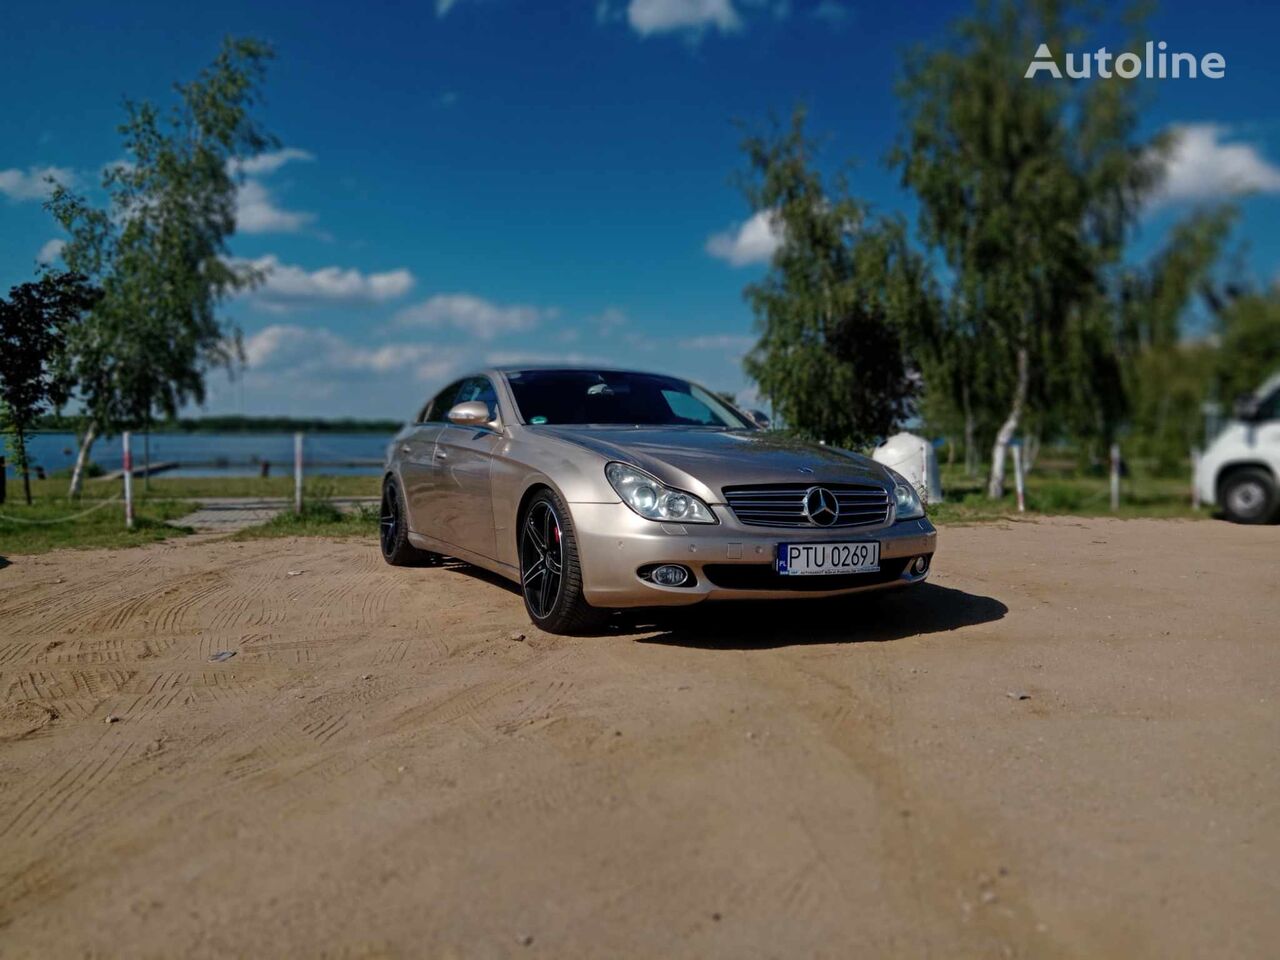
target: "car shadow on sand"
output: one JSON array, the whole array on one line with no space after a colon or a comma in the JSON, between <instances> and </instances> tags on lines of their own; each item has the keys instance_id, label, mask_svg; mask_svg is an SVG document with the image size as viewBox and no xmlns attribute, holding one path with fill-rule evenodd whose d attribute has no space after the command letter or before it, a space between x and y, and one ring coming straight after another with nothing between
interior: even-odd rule
<instances>
[{"instance_id":1,"label":"car shadow on sand","mask_svg":"<svg viewBox=\"0 0 1280 960\"><path fill-rule=\"evenodd\" d=\"M593 636L634 637L638 642L708 649L763 649L806 644L880 642L949 631L1001 620L1009 609L1001 600L927 582L913 587L834 598L762 601L708 602L688 607L630 609L615 612ZM519 588L505 578L453 558L441 558L425 564L489 583L519 596Z\"/></svg>"},{"instance_id":2,"label":"car shadow on sand","mask_svg":"<svg viewBox=\"0 0 1280 960\"><path fill-rule=\"evenodd\" d=\"M766 649L807 644L881 642L950 631L1001 620L1009 608L998 599L927 583L910 588L834 599L735 603L731 604L708 603L688 608L677 608L641 616L625 611L621 614L623 632L652 634L636 637L638 642L711 649Z\"/></svg>"}]
</instances>

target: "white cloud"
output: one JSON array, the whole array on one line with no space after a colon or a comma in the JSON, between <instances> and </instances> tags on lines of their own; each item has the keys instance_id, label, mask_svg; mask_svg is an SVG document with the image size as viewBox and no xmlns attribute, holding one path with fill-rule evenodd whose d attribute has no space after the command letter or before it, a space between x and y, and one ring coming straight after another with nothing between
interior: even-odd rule
<instances>
[{"instance_id":1,"label":"white cloud","mask_svg":"<svg viewBox=\"0 0 1280 960\"><path fill-rule=\"evenodd\" d=\"M264 152L244 159L234 159L227 165L233 174L241 173L248 176L263 176L273 173L291 161L312 162L315 158L313 154L303 149L290 147L275 151Z\"/></svg>"},{"instance_id":2,"label":"white cloud","mask_svg":"<svg viewBox=\"0 0 1280 960\"><path fill-rule=\"evenodd\" d=\"M0 193L15 201L44 200L51 192L51 186L45 179L51 177L66 186L73 186L77 181L76 173L68 168L49 166L44 167L30 166L26 171L16 168L12 168L0 170Z\"/></svg>"},{"instance_id":3,"label":"white cloud","mask_svg":"<svg viewBox=\"0 0 1280 960\"><path fill-rule=\"evenodd\" d=\"M592 327L599 336L606 337L614 331L627 325L628 319L624 311L616 307L610 307L606 308L598 314L587 318L586 324Z\"/></svg>"},{"instance_id":4,"label":"white cloud","mask_svg":"<svg viewBox=\"0 0 1280 960\"><path fill-rule=\"evenodd\" d=\"M244 347L246 366L251 370L285 372L293 377L321 375L340 377L353 374L369 374L406 373L418 381L431 380L455 369L461 357L456 348L444 348L420 343L398 342L372 346L359 345L324 327L307 327L294 324L273 324L245 338Z\"/></svg>"},{"instance_id":5,"label":"white cloud","mask_svg":"<svg viewBox=\"0 0 1280 960\"><path fill-rule=\"evenodd\" d=\"M672 32L687 32L698 33L713 27L723 33L733 32L741 28L741 20L731 0L630 0L626 13L629 24L634 31L642 36Z\"/></svg>"},{"instance_id":6,"label":"white cloud","mask_svg":"<svg viewBox=\"0 0 1280 960\"><path fill-rule=\"evenodd\" d=\"M65 245L65 240L58 238L54 238L45 242L41 247L37 254L36 259L37 263L44 265L53 263L60 255Z\"/></svg>"},{"instance_id":7,"label":"white cloud","mask_svg":"<svg viewBox=\"0 0 1280 960\"><path fill-rule=\"evenodd\" d=\"M1252 144L1224 142L1229 133L1228 128L1208 123L1179 125L1172 128L1173 143L1167 157L1164 177L1152 200L1153 206L1174 202L1220 199L1251 192L1280 193L1280 168L1271 163Z\"/></svg>"},{"instance_id":8,"label":"white cloud","mask_svg":"<svg viewBox=\"0 0 1280 960\"><path fill-rule=\"evenodd\" d=\"M413 287L415 279L409 270L402 268L380 273L364 273L357 269L332 266L310 271L296 265L281 263L276 255L271 254L252 260L232 260L233 265L253 268L265 273L264 281L249 294L256 302L270 309L281 309L305 303L382 303L404 295Z\"/></svg>"},{"instance_id":9,"label":"white cloud","mask_svg":"<svg viewBox=\"0 0 1280 960\"><path fill-rule=\"evenodd\" d=\"M310 162L315 159L313 154L303 149L290 147L275 151L266 152L247 158L228 161L228 170L233 175L249 177L238 185L236 218L238 231L249 234L286 233L297 233L316 218L313 213L288 210L278 205L270 189L258 178L272 174L288 163L296 161Z\"/></svg>"},{"instance_id":10,"label":"white cloud","mask_svg":"<svg viewBox=\"0 0 1280 960\"><path fill-rule=\"evenodd\" d=\"M248 180L239 186L237 196L236 223L238 231L250 234L297 232L314 219L314 214L287 210L278 206L267 187L257 180Z\"/></svg>"},{"instance_id":11,"label":"white cloud","mask_svg":"<svg viewBox=\"0 0 1280 960\"><path fill-rule=\"evenodd\" d=\"M749 335L719 334L708 334L683 339L678 342L678 346L683 349L704 350L713 350L732 355L743 355L756 343L756 338Z\"/></svg>"},{"instance_id":12,"label":"white cloud","mask_svg":"<svg viewBox=\"0 0 1280 960\"><path fill-rule=\"evenodd\" d=\"M557 316L558 310L521 304L500 305L466 293L439 294L399 312L395 321L402 326L414 326L435 329L450 327L470 333L481 340L490 340L501 334L531 330L542 321Z\"/></svg>"},{"instance_id":13,"label":"white cloud","mask_svg":"<svg viewBox=\"0 0 1280 960\"><path fill-rule=\"evenodd\" d=\"M736 267L769 262L782 242L782 231L772 211L759 211L746 221L736 227L714 234L708 238L705 248L710 255L723 260Z\"/></svg>"},{"instance_id":14,"label":"white cloud","mask_svg":"<svg viewBox=\"0 0 1280 960\"><path fill-rule=\"evenodd\" d=\"M490 353L484 356L484 363L489 366L542 365L564 364L570 366L601 365L613 366L615 364L602 357L578 352L561 352L557 353L535 350L504 350Z\"/></svg>"},{"instance_id":15,"label":"white cloud","mask_svg":"<svg viewBox=\"0 0 1280 960\"><path fill-rule=\"evenodd\" d=\"M745 384L739 357L714 348L671 352L669 343L650 350L636 347L625 334L612 342L578 348L558 343L554 335L541 329L491 342L477 340L437 345L438 337L387 333L386 339L371 329L347 332L309 324L278 321L244 337L247 367L230 383L211 382L207 412L245 412L319 416L405 417L443 386L458 377L490 365L548 363L649 368L689 378L718 390L740 390Z\"/></svg>"}]
</instances>

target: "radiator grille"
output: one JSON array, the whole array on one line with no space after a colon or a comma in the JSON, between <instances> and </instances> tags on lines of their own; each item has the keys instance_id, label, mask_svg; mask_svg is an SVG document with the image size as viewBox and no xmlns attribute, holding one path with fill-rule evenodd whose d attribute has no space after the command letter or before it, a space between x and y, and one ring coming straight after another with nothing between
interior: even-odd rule
<instances>
[{"instance_id":1,"label":"radiator grille","mask_svg":"<svg viewBox=\"0 0 1280 960\"><path fill-rule=\"evenodd\" d=\"M887 521L890 506L889 495L883 487L869 484L839 484L783 483L779 484L730 486L723 488L724 499L739 521L745 524L762 526L831 529L880 525ZM839 507L837 521L828 525L812 524L804 512L805 494L815 486L820 486L834 494Z\"/></svg>"}]
</instances>

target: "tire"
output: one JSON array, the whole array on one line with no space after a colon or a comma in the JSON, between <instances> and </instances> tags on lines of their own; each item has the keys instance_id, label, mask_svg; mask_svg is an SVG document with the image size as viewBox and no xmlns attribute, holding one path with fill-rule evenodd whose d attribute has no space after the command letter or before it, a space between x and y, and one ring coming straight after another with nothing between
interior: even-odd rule
<instances>
[{"instance_id":1,"label":"tire","mask_svg":"<svg viewBox=\"0 0 1280 960\"><path fill-rule=\"evenodd\" d=\"M384 560L392 566L419 566L426 565L436 559L437 555L414 547L408 540L407 510L403 494L397 481L391 476L384 480L380 510L380 546Z\"/></svg>"},{"instance_id":2,"label":"tire","mask_svg":"<svg viewBox=\"0 0 1280 960\"><path fill-rule=\"evenodd\" d=\"M528 615L535 626L547 632L559 634L579 634L598 629L607 617L607 611L593 607L585 600L582 588L581 567L574 529L569 509L552 490L542 490L531 499L520 519L517 535L517 550L520 561L521 593Z\"/></svg>"},{"instance_id":3,"label":"tire","mask_svg":"<svg viewBox=\"0 0 1280 960\"><path fill-rule=\"evenodd\" d=\"M1220 500L1225 518L1232 522L1244 524L1265 524L1271 522L1277 514L1278 499L1275 482L1270 473L1264 469L1251 467L1232 471L1222 483L1220 490Z\"/></svg>"}]
</instances>

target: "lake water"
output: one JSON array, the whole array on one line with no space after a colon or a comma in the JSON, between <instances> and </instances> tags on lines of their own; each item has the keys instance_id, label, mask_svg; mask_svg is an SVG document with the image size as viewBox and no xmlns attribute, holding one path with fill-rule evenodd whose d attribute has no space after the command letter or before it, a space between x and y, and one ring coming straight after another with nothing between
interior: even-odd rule
<instances>
[{"instance_id":1,"label":"lake water","mask_svg":"<svg viewBox=\"0 0 1280 960\"><path fill-rule=\"evenodd\" d=\"M293 433L227 434L152 433L150 439L151 462L175 461L193 466L167 471L157 476L257 476L263 460L269 463L271 476L291 475L293 467ZM328 474L371 474L379 471L391 435L373 434L312 433L304 435L304 461L307 471ZM75 435L68 433L43 433L32 436L28 446L32 466L41 465L48 474L73 467L77 448ZM108 472L120 469L123 462L120 437L96 440L90 458ZM140 432L132 435L132 451L135 467L142 467L145 438ZM15 477L11 451L5 448L8 459L6 473ZM367 464L349 465L354 461L372 461Z\"/></svg>"}]
</instances>

